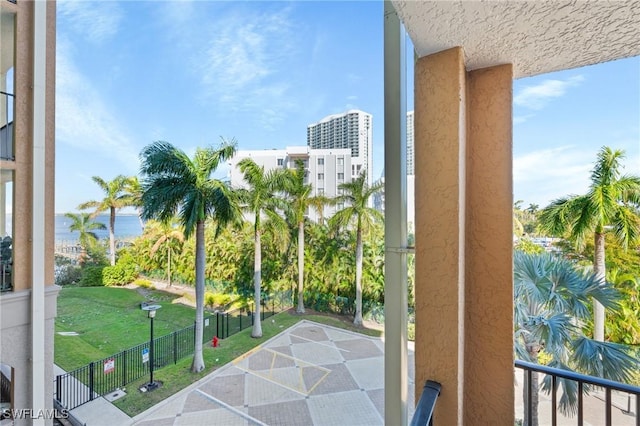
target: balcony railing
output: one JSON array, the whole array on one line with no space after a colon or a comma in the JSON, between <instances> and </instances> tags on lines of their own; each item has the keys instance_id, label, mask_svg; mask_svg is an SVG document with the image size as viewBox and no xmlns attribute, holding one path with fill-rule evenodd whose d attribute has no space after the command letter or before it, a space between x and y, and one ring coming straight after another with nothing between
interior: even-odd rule
<instances>
[{"instance_id":1,"label":"balcony railing","mask_svg":"<svg viewBox=\"0 0 640 426\"><path fill-rule=\"evenodd\" d=\"M634 386L560 369L518 360L515 360L515 367L523 370L526 379L524 383L528 385L527 399L524 403L524 425L530 425L534 414L532 397L534 392L541 392L532 388L532 376L536 371L550 376L552 381L551 392L551 424L555 426L558 422L558 392L557 379L562 378L577 382L577 425L582 426L586 420L590 424L602 424L609 426L613 424L613 408L620 410L625 417L624 424L640 426L640 387ZM604 413L597 413L605 418L585 420L585 389L588 385L602 389L604 393ZM612 396L613 392L618 392L626 397L626 407L614 407ZM549 419L545 419L541 424L548 424ZM619 420L615 421L616 426L623 423ZM575 419L572 424L576 424Z\"/></svg>"},{"instance_id":2,"label":"balcony railing","mask_svg":"<svg viewBox=\"0 0 640 426\"><path fill-rule=\"evenodd\" d=\"M13 107L14 95L0 90L0 94L4 99L4 105L5 117L2 117L2 126L0 126L0 159L5 160L14 160L14 139L13 135L14 131L13 120Z\"/></svg>"}]
</instances>

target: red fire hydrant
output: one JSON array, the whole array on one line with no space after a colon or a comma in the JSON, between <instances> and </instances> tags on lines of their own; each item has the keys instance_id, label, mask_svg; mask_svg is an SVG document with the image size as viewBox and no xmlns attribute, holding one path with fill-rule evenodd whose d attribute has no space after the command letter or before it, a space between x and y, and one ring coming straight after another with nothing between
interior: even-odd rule
<instances>
[{"instance_id":1,"label":"red fire hydrant","mask_svg":"<svg viewBox=\"0 0 640 426\"><path fill-rule=\"evenodd\" d=\"M214 347L218 347L218 340L219 340L217 336L214 336L212 340L212 346Z\"/></svg>"}]
</instances>

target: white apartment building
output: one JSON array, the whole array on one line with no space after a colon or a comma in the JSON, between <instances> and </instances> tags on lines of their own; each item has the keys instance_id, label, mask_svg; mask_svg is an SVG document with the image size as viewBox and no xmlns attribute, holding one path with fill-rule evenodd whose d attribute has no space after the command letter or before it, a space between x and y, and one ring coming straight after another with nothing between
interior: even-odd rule
<instances>
[{"instance_id":1,"label":"white apartment building","mask_svg":"<svg viewBox=\"0 0 640 426\"><path fill-rule=\"evenodd\" d=\"M327 116L318 122L307 126L307 145L312 149L349 149L351 157L351 178L357 177L363 169L366 169L367 179L367 184L371 186L373 182L372 167L372 115L359 110L350 110L344 113Z\"/></svg>"},{"instance_id":2,"label":"white apartment building","mask_svg":"<svg viewBox=\"0 0 640 426\"><path fill-rule=\"evenodd\" d=\"M351 170L353 165L350 149L311 149L307 146L292 146L285 149L259 150L239 150L230 161L230 182L233 188L247 187L242 174L238 167L238 163L245 158L252 158L256 164L264 167L266 171L278 168L295 168L297 159L303 161L307 174L306 182L311 184L313 191L313 196L324 195L330 198L338 195L338 185L352 180ZM321 216L325 219L330 217L338 210L342 209L344 205L327 206L321 214L311 208L307 215L309 219L317 222Z\"/></svg>"}]
</instances>

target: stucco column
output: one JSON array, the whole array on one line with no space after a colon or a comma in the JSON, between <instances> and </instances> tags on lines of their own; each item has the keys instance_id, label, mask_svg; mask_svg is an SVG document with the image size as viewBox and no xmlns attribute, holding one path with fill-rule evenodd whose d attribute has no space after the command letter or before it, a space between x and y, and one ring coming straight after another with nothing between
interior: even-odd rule
<instances>
[{"instance_id":1,"label":"stucco column","mask_svg":"<svg viewBox=\"0 0 640 426\"><path fill-rule=\"evenodd\" d=\"M442 392L436 407L434 424L450 425L463 424L464 359L465 209L465 112L466 88L462 49L455 48L418 59L415 68L415 119L414 123L415 151L415 206L416 210L415 229L415 296L416 314L415 337L415 390L417 403L426 380L435 380L442 384Z\"/></svg>"},{"instance_id":2,"label":"stucco column","mask_svg":"<svg viewBox=\"0 0 640 426\"><path fill-rule=\"evenodd\" d=\"M514 424L513 278L512 126L512 65L502 65L469 72L467 78L467 115L466 224L465 335L465 372L464 376L465 424Z\"/></svg>"},{"instance_id":3,"label":"stucco column","mask_svg":"<svg viewBox=\"0 0 640 426\"><path fill-rule=\"evenodd\" d=\"M512 258L512 66L507 65L466 72L462 48L456 48L418 59L415 74L416 245L416 402L426 379L442 383L442 392L436 406L435 423L448 425L477 424L513 424L513 313Z\"/></svg>"}]
</instances>

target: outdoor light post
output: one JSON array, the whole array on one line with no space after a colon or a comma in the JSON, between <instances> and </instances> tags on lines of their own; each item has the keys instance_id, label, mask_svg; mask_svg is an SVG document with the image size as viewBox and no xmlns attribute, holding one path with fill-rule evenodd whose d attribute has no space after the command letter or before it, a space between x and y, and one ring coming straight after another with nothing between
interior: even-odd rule
<instances>
[{"instance_id":1,"label":"outdoor light post","mask_svg":"<svg viewBox=\"0 0 640 426\"><path fill-rule=\"evenodd\" d=\"M146 391L152 391L158 387L158 383L155 382L153 377L154 365L154 320L156 312L162 306L158 305L147 305L141 309L148 311L148 318L150 318L150 333L149 356L149 360L150 380L146 387Z\"/></svg>"}]
</instances>

